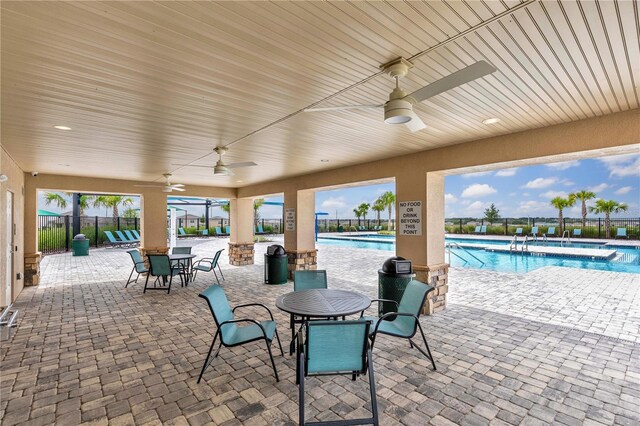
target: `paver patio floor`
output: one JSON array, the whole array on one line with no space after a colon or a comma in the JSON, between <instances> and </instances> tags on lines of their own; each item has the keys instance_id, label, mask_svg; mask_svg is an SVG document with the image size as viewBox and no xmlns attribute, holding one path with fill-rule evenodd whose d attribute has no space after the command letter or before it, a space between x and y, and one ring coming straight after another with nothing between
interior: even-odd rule
<instances>
[{"instance_id":1,"label":"paver patio floor","mask_svg":"<svg viewBox=\"0 0 640 426\"><path fill-rule=\"evenodd\" d=\"M142 282L123 288L131 264L125 250L92 250L89 257L49 256L42 262L42 285L24 290L15 304L21 314L19 327L12 340L1 345L0 412L2 425L25 424L177 424L274 425L297 424L297 388L295 384L295 359L288 355L275 357L281 381L276 384L266 351L259 343L223 350L200 384L195 383L215 330L207 305L196 295L213 282L213 274L202 274L186 288L175 284L170 295L160 291L142 294ZM445 312L421 319L438 367L436 373L429 368L430 363L404 341L383 337L376 344L374 360L381 425L464 424L638 424L640 420L640 346L638 342L640 284L637 275L559 268L546 268L521 275L451 269L449 303ZM353 383L348 377L327 377L307 380L307 419L323 420L364 416L369 406L367 381L362 378ZM377 270L389 253L321 246L318 265L328 270L331 287L352 289L375 297L377 293ZM291 290L291 285L270 286L262 284L262 257L267 244L256 244L256 265L238 268L228 266L226 256L221 260L226 279L223 285L232 305L257 301L272 307L285 346L289 336L288 317L274 308L275 297ZM184 240L180 244L195 244L194 253L209 255L226 240ZM258 317L261 311L248 309L247 316Z\"/></svg>"}]
</instances>

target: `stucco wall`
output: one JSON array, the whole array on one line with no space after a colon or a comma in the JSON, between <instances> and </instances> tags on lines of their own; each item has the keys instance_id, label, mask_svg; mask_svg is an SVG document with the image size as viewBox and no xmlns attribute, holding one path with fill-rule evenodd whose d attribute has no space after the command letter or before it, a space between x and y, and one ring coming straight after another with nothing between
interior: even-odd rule
<instances>
[{"instance_id":1,"label":"stucco wall","mask_svg":"<svg viewBox=\"0 0 640 426\"><path fill-rule=\"evenodd\" d=\"M9 180L0 184L0 302L0 306L5 306L13 301L22 290L24 285L24 172L18 166L4 149L0 147L0 174L7 175ZM11 236L7 232L6 214L7 208L7 191L13 192L13 219L15 226L14 244L13 269L12 300L7 300L7 295L5 290L7 277L6 265L7 261L7 238ZM20 281L16 279L18 273L21 277Z\"/></svg>"}]
</instances>

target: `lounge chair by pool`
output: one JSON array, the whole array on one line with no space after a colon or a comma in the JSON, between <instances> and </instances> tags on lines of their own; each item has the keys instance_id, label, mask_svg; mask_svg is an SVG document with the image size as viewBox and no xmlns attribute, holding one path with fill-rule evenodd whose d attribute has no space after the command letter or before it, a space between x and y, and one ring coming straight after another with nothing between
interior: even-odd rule
<instances>
[{"instance_id":1,"label":"lounge chair by pool","mask_svg":"<svg viewBox=\"0 0 640 426\"><path fill-rule=\"evenodd\" d=\"M537 238L537 237L539 233L539 228L538 226L534 226L533 228L532 226L531 234L532 236Z\"/></svg>"},{"instance_id":2,"label":"lounge chair by pool","mask_svg":"<svg viewBox=\"0 0 640 426\"><path fill-rule=\"evenodd\" d=\"M522 236L523 234L523 228L519 227L518 228L517 227L514 235L518 236Z\"/></svg>"},{"instance_id":3,"label":"lounge chair by pool","mask_svg":"<svg viewBox=\"0 0 640 426\"><path fill-rule=\"evenodd\" d=\"M548 237L554 237L556 236L555 227L549 227L545 235Z\"/></svg>"},{"instance_id":4,"label":"lounge chair by pool","mask_svg":"<svg viewBox=\"0 0 640 426\"><path fill-rule=\"evenodd\" d=\"M475 234L479 234L480 232L481 226L476 226L473 233Z\"/></svg>"},{"instance_id":5,"label":"lounge chair by pool","mask_svg":"<svg viewBox=\"0 0 640 426\"><path fill-rule=\"evenodd\" d=\"M617 228L617 232L615 237L616 239L621 238L629 239L628 238L627 232L626 228L622 227L624 228Z\"/></svg>"},{"instance_id":6,"label":"lounge chair by pool","mask_svg":"<svg viewBox=\"0 0 640 426\"><path fill-rule=\"evenodd\" d=\"M141 237L138 231L136 230L131 230L131 231L135 237L139 240L141 239Z\"/></svg>"},{"instance_id":7,"label":"lounge chair by pool","mask_svg":"<svg viewBox=\"0 0 640 426\"><path fill-rule=\"evenodd\" d=\"M487 227L486 225L482 225L480 230L480 234L485 235L487 234Z\"/></svg>"},{"instance_id":8,"label":"lounge chair by pool","mask_svg":"<svg viewBox=\"0 0 640 426\"><path fill-rule=\"evenodd\" d=\"M230 226L226 226L225 229L226 234L229 235L230 235Z\"/></svg>"},{"instance_id":9,"label":"lounge chair by pool","mask_svg":"<svg viewBox=\"0 0 640 426\"><path fill-rule=\"evenodd\" d=\"M580 237L582 236L581 229L574 229L573 231L573 235L571 236L576 237Z\"/></svg>"},{"instance_id":10,"label":"lounge chair by pool","mask_svg":"<svg viewBox=\"0 0 640 426\"><path fill-rule=\"evenodd\" d=\"M113 247L117 246L130 245L130 243L126 241L119 240L115 238L111 231L103 231L105 235L106 235L108 240L106 243Z\"/></svg>"},{"instance_id":11,"label":"lounge chair by pool","mask_svg":"<svg viewBox=\"0 0 640 426\"><path fill-rule=\"evenodd\" d=\"M140 240L133 235L132 231L128 230L124 230L124 233L128 240L133 242L138 243Z\"/></svg>"},{"instance_id":12,"label":"lounge chair by pool","mask_svg":"<svg viewBox=\"0 0 640 426\"><path fill-rule=\"evenodd\" d=\"M116 230L115 232L117 236L120 240L124 242L130 246L134 246L137 242L138 241L133 241L128 238L124 235L122 231Z\"/></svg>"}]
</instances>

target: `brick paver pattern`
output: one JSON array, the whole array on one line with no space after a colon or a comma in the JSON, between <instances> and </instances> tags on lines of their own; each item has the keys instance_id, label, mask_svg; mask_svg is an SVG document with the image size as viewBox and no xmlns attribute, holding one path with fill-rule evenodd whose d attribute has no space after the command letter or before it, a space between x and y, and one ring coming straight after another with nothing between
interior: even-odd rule
<instances>
[{"instance_id":1,"label":"brick paver pattern","mask_svg":"<svg viewBox=\"0 0 640 426\"><path fill-rule=\"evenodd\" d=\"M215 330L213 320L199 292L213 283L213 274L202 274L186 288L175 282L171 294L155 292L142 293L142 282L123 288L132 263L124 249L91 250L89 257L47 256L42 263L42 284L23 291L14 306L20 309L20 324L11 341L1 344L0 415L1 424L171 424L278 425L297 424L298 407L294 357L274 351L281 381L276 383L263 342L223 350L199 384L195 384ZM421 319L439 370L433 372L428 361L404 341L381 336L373 353L381 425L512 424L640 424L639 310L640 284L637 275L564 268L546 268L521 275L453 268L450 273L449 307L442 313ZM351 381L348 376L307 379L307 420L325 420L368 416L368 380ZM390 253L319 245L319 267L328 270L329 285L377 296L377 269ZM275 297L292 290L292 284L273 286L263 284L263 254L268 244L256 244L256 266L229 267L226 255L220 258L226 279L222 284L232 305L261 301L273 309L285 347L289 340L288 317L274 307ZM192 239L180 241L181 245L194 245L194 254L210 257L216 249L226 247L227 239ZM245 309L246 317L261 318L261 310Z\"/></svg>"}]
</instances>

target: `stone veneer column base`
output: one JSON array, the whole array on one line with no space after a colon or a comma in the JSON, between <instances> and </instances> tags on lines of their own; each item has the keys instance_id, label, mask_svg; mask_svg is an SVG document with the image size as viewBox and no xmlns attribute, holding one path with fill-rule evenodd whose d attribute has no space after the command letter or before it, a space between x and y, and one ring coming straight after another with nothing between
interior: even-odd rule
<instances>
[{"instance_id":1,"label":"stone veneer column base","mask_svg":"<svg viewBox=\"0 0 640 426\"><path fill-rule=\"evenodd\" d=\"M416 280L423 282L436 288L428 296L422 310L422 314L427 315L431 315L437 312L443 311L446 307L446 294L448 291L448 274L449 264L445 263L427 266L412 265L416 274Z\"/></svg>"},{"instance_id":2,"label":"stone veneer column base","mask_svg":"<svg viewBox=\"0 0 640 426\"><path fill-rule=\"evenodd\" d=\"M229 261L230 265L237 266L251 265L254 264L254 243L229 243Z\"/></svg>"},{"instance_id":3,"label":"stone veneer column base","mask_svg":"<svg viewBox=\"0 0 640 426\"><path fill-rule=\"evenodd\" d=\"M39 285L40 279L40 264L42 257L40 252L25 254L24 257L24 286L34 286Z\"/></svg>"},{"instance_id":4,"label":"stone veneer column base","mask_svg":"<svg viewBox=\"0 0 640 426\"><path fill-rule=\"evenodd\" d=\"M300 270L313 270L317 269L317 248L312 250L288 250L286 251L288 258L288 273L289 279L293 279L294 272Z\"/></svg>"},{"instance_id":5,"label":"stone veneer column base","mask_svg":"<svg viewBox=\"0 0 640 426\"><path fill-rule=\"evenodd\" d=\"M149 268L149 264L148 260L147 255L152 254L168 254L169 252L169 247L140 247L139 250L144 261L146 267Z\"/></svg>"}]
</instances>

